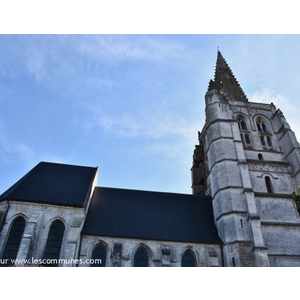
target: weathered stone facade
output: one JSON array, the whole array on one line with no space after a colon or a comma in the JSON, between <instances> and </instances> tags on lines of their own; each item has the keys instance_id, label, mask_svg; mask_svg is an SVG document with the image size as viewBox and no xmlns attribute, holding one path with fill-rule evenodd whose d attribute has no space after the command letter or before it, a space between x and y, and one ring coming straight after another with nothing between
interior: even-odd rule
<instances>
[{"instance_id":1,"label":"weathered stone facade","mask_svg":"<svg viewBox=\"0 0 300 300\"><path fill-rule=\"evenodd\" d=\"M106 266L111 267L115 266L122 267L133 267L134 255L138 249L142 248L147 252L149 259L149 267L181 267L181 256L188 250L192 252L196 261L196 266L201 267L217 267L222 266L222 260L221 247L218 245L213 245L193 243L183 243L166 241L144 240L125 238L119 238L84 235L82 241L81 249L79 257L81 260L80 267L89 266L88 260L91 259L93 249L100 244L106 249L107 253ZM116 244L122 245L119 258L118 259L114 253L114 249Z\"/></svg>"},{"instance_id":2,"label":"weathered stone facade","mask_svg":"<svg viewBox=\"0 0 300 300\"><path fill-rule=\"evenodd\" d=\"M21 216L25 219L25 228L17 256L18 264L25 264L21 261L27 259L29 260L42 258L47 240L50 227L54 220L61 220L65 226L65 231L61 248L62 257L67 260L76 259L78 256L80 241L80 234L85 218L85 210L81 208L64 207L41 204L32 204L10 201L5 223L2 229L0 237L0 249L3 250L12 224L15 219ZM65 264L59 264L59 266L63 266ZM5 205L3 202L1 206ZM35 265L32 261L31 264ZM69 265L73 266L74 264Z\"/></svg>"},{"instance_id":3,"label":"weathered stone facade","mask_svg":"<svg viewBox=\"0 0 300 300\"><path fill-rule=\"evenodd\" d=\"M300 219L291 195L300 183L299 173L300 169L300 152L299 145L282 112L272 104L253 103L248 101L219 51L215 76L215 82L211 82L205 97L206 105L206 121L203 129L199 135L199 146L196 146L192 170L193 190L195 194L201 193L212 194L215 220L220 236L224 244L224 266L299 266L300 252Z\"/></svg>"},{"instance_id":4,"label":"weathered stone facade","mask_svg":"<svg viewBox=\"0 0 300 300\"><path fill-rule=\"evenodd\" d=\"M103 236L81 235L81 231L86 217L86 213L85 209L41 204L31 204L23 202L10 201L7 213L0 237L0 248L2 254L8 238L11 226L14 220L21 216L25 219L26 224L16 260L16 265L24 265L27 259L26 265L36 266L41 265L50 227L54 220L61 220L65 226L65 230L60 253L61 260L57 265L61 267L89 267L93 251L95 247L100 245L105 248L107 254L105 266L110 267L132 267L134 255L138 249L143 249L147 252L149 259L149 267L176 267L181 266L181 257L188 250L194 255L196 266L203 267L215 267L222 266L222 251L220 245L163 241L148 240L128 238L122 238ZM7 202L0 203L0 209L7 208ZM43 263L47 266L47 261Z\"/></svg>"},{"instance_id":5,"label":"weathered stone facade","mask_svg":"<svg viewBox=\"0 0 300 300\"><path fill-rule=\"evenodd\" d=\"M136 253L143 249L144 263L150 267L173 267L184 266L183 256L187 255L186 263L193 266L214 267L222 266L222 243L218 236L213 220L211 197L168 193L141 191L96 187L98 168L82 167L41 162L0 197L0 266L21 265L42 266L77 267L104 266L109 267L125 267L140 266L135 263Z\"/></svg>"}]
</instances>

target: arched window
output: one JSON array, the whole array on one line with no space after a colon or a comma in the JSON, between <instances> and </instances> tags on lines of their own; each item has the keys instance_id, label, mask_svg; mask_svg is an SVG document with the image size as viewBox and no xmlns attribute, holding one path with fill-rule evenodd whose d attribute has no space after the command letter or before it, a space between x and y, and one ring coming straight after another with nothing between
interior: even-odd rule
<instances>
[{"instance_id":1,"label":"arched window","mask_svg":"<svg viewBox=\"0 0 300 300\"><path fill-rule=\"evenodd\" d=\"M239 116L237 119L242 141L244 146L245 147L247 148L251 146L251 142L250 137L244 117Z\"/></svg>"},{"instance_id":2,"label":"arched window","mask_svg":"<svg viewBox=\"0 0 300 300\"><path fill-rule=\"evenodd\" d=\"M245 120L242 118L240 117L236 120L238 121L239 129L242 130L247 130L247 128Z\"/></svg>"},{"instance_id":3,"label":"arched window","mask_svg":"<svg viewBox=\"0 0 300 300\"><path fill-rule=\"evenodd\" d=\"M11 227L8 239L6 243L4 251L2 257L2 259L8 259L7 261L7 265L12 265L14 264L10 261L16 259L20 245L23 234L25 227L25 221L23 217L19 217L14 220L14 221Z\"/></svg>"},{"instance_id":4,"label":"arched window","mask_svg":"<svg viewBox=\"0 0 300 300\"><path fill-rule=\"evenodd\" d=\"M265 179L266 186L267 188L267 192L269 193L273 193L273 190L271 180L269 176L266 176Z\"/></svg>"},{"instance_id":5,"label":"arched window","mask_svg":"<svg viewBox=\"0 0 300 300\"><path fill-rule=\"evenodd\" d=\"M266 125L265 125L264 121L260 120L259 120L255 123L257 124L257 128L259 132L268 132L267 129Z\"/></svg>"},{"instance_id":6,"label":"arched window","mask_svg":"<svg viewBox=\"0 0 300 300\"><path fill-rule=\"evenodd\" d=\"M191 250L186 250L181 259L181 267L196 267L196 263L195 258Z\"/></svg>"},{"instance_id":7,"label":"arched window","mask_svg":"<svg viewBox=\"0 0 300 300\"><path fill-rule=\"evenodd\" d=\"M133 266L136 267L149 267L149 260L147 252L142 248L141 248L135 253L134 258L134 262Z\"/></svg>"},{"instance_id":8,"label":"arched window","mask_svg":"<svg viewBox=\"0 0 300 300\"><path fill-rule=\"evenodd\" d=\"M271 130L268 130L265 121L260 118L256 120L257 129L258 131L260 135L259 135L261 143L263 147L263 148L272 149L273 147L272 139Z\"/></svg>"},{"instance_id":9,"label":"arched window","mask_svg":"<svg viewBox=\"0 0 300 300\"><path fill-rule=\"evenodd\" d=\"M59 220L53 222L50 228L46 245L43 258L47 260L47 261L44 266L58 266L58 264L60 253L63 238L65 227L63 223Z\"/></svg>"},{"instance_id":10,"label":"arched window","mask_svg":"<svg viewBox=\"0 0 300 300\"><path fill-rule=\"evenodd\" d=\"M106 262L106 258L107 254L106 250L103 246L99 245L93 250L91 259L93 260L90 265L90 267L105 267Z\"/></svg>"},{"instance_id":11,"label":"arched window","mask_svg":"<svg viewBox=\"0 0 300 300\"><path fill-rule=\"evenodd\" d=\"M263 156L260 152L258 155L258 159L261 160L263 160Z\"/></svg>"}]
</instances>

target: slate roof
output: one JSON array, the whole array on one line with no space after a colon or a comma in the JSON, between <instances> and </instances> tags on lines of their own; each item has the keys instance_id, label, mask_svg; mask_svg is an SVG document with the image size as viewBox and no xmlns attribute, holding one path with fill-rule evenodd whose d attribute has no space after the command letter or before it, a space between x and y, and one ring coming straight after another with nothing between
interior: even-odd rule
<instances>
[{"instance_id":1,"label":"slate roof","mask_svg":"<svg viewBox=\"0 0 300 300\"><path fill-rule=\"evenodd\" d=\"M85 223L82 232L83 235L95 235L117 237L172 241L203 243L214 244L222 244L217 232L214 222L211 196L190 195L169 193L142 191L100 187L96 187L92 199Z\"/></svg>"},{"instance_id":2,"label":"slate roof","mask_svg":"<svg viewBox=\"0 0 300 300\"><path fill-rule=\"evenodd\" d=\"M45 162L41 162L36 166L15 184L0 196L0 201L11 200L60 205L73 206L81 207L86 205L87 199L91 191L92 185L98 168L69 165Z\"/></svg>"}]
</instances>

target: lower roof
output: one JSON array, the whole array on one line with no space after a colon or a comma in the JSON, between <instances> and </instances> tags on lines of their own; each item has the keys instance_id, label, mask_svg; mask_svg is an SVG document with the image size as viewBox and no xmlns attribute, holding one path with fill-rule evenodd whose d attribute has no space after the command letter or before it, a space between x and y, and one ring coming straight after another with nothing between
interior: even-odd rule
<instances>
[{"instance_id":1,"label":"lower roof","mask_svg":"<svg viewBox=\"0 0 300 300\"><path fill-rule=\"evenodd\" d=\"M100 187L96 187L93 194L87 217L82 232L83 235L92 235L131 238L171 241L203 243L210 244L222 244L215 226L214 221L211 196L192 195L168 193L121 189Z\"/></svg>"},{"instance_id":2,"label":"lower roof","mask_svg":"<svg viewBox=\"0 0 300 300\"><path fill-rule=\"evenodd\" d=\"M11 200L59 205L74 206L80 207L85 206L91 191L93 182L97 172L97 168L45 162L41 162L37 165L9 189L0 196L0 201L7 200Z\"/></svg>"}]
</instances>

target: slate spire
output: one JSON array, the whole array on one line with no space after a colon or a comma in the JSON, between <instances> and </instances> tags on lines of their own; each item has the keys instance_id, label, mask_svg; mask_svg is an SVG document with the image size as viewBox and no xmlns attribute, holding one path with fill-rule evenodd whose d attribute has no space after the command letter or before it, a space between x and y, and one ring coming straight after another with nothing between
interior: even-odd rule
<instances>
[{"instance_id":1,"label":"slate spire","mask_svg":"<svg viewBox=\"0 0 300 300\"><path fill-rule=\"evenodd\" d=\"M222 55L220 51L218 51L216 66L215 73L214 81L210 80L208 91L216 87L225 97L228 100L248 101L247 97L234 76L230 68L225 60Z\"/></svg>"}]
</instances>

